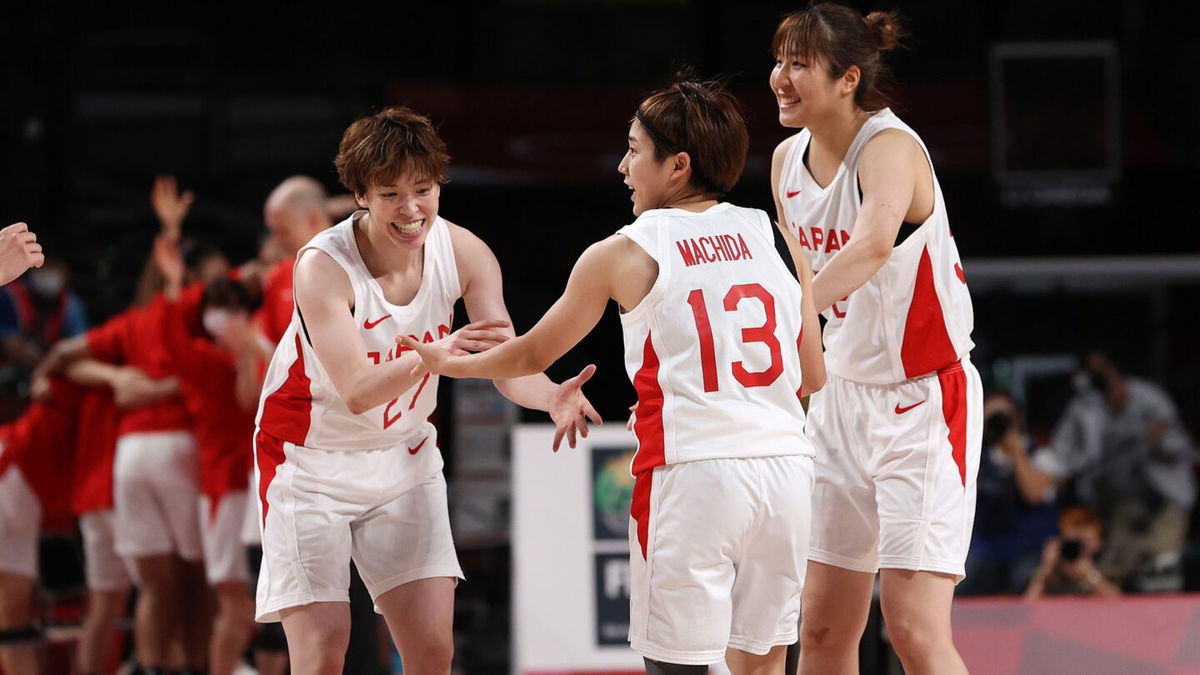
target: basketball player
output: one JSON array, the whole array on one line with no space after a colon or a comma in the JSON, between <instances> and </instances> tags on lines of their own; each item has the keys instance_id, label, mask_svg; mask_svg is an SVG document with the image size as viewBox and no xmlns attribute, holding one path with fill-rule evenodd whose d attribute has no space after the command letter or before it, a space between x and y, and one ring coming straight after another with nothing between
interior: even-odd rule
<instances>
[{"instance_id":1,"label":"basketball player","mask_svg":"<svg viewBox=\"0 0 1200 675\"><path fill-rule=\"evenodd\" d=\"M251 637L253 621L253 602L248 592L249 571L240 536L245 516L254 424L254 408L242 408L236 391L239 379L255 378L258 368L257 348L243 349L232 343L233 325L240 324L249 335L249 296L240 284L224 277L208 281L200 310L205 337L192 336L179 301L184 277L183 257L176 242L165 236L155 242L155 258L165 279L164 343L180 383L181 392L193 419L199 452L200 494L198 509L206 576L218 602L208 653L208 672L217 675L233 674Z\"/></svg>"},{"instance_id":2,"label":"basketball player","mask_svg":"<svg viewBox=\"0 0 1200 675\"><path fill-rule=\"evenodd\" d=\"M344 133L336 162L340 178L364 209L313 238L300 250L295 269L295 310L267 371L255 440L263 545L256 619L284 623L294 673L340 673L349 635L348 595L349 563L352 557L400 652L406 674L445 674L451 666L453 591L461 574L450 533L442 461L433 425L427 421L436 403L437 377L410 375L420 359L395 344L395 335L408 335L451 351L486 349L510 337L499 266L489 248L470 232L438 216L440 184L446 180L449 155L427 118L397 106L356 121ZM526 378L496 381L499 389L518 404L549 411L560 429L586 429L585 414L600 421L573 381L557 387L541 374ZM473 323L451 333L453 305L461 297Z\"/></svg>"},{"instance_id":3,"label":"basketball player","mask_svg":"<svg viewBox=\"0 0 1200 675\"><path fill-rule=\"evenodd\" d=\"M277 344L291 321L293 305L293 269L297 253L313 237L329 228L333 224L329 214L327 193L319 182L308 176L297 175L286 179L271 192L264 206L264 218L272 238L285 256L267 270L263 286L263 302L255 317L259 329L271 344Z\"/></svg>"},{"instance_id":4,"label":"basketball player","mask_svg":"<svg viewBox=\"0 0 1200 675\"><path fill-rule=\"evenodd\" d=\"M17 278L31 267L41 267L44 262L44 258L41 245L37 243L36 236L25 223L19 222L0 229L0 286L4 285Z\"/></svg>"},{"instance_id":5,"label":"basketball player","mask_svg":"<svg viewBox=\"0 0 1200 675\"><path fill-rule=\"evenodd\" d=\"M807 674L857 673L857 647L867 619L876 572L880 571L882 609L890 639L908 673L966 673L951 636L951 604L955 583L961 579L973 522L981 426L982 393L978 375L968 359L973 318L970 299L939 186L923 141L888 109L878 86L885 73L880 54L898 44L897 15L878 11L866 16L838 4L822 3L784 17L771 44L777 61L770 78L783 127L804 129L781 143L773 155L772 182L781 226L791 244L805 252L814 270L814 303L827 319L824 335L830 383L810 402L808 428L817 450L809 581L804 593L800 671Z\"/></svg>"},{"instance_id":6,"label":"basketball player","mask_svg":"<svg viewBox=\"0 0 1200 675\"><path fill-rule=\"evenodd\" d=\"M30 405L18 420L0 430L0 670L11 675L34 675L40 671L38 653L41 631L35 620L35 587L38 574L38 540L42 518L67 513L70 485L64 486L60 469L70 464L74 450L80 388L58 378L48 385L49 394Z\"/></svg>"},{"instance_id":7,"label":"basketball player","mask_svg":"<svg viewBox=\"0 0 1200 675\"><path fill-rule=\"evenodd\" d=\"M800 257L800 285L777 255L768 214L718 201L740 178L748 145L746 129L734 98L716 85L684 81L655 93L640 104L628 131L628 151L618 168L631 190L635 222L587 249L576 264L562 296L530 332L484 353L456 358L405 337L431 371L457 377L512 377L543 369L575 345L597 324L610 298L621 306L627 369L639 397L633 426L639 446L631 468L636 478L630 527L632 585L630 639L650 673L705 673L709 664L725 660L733 673L783 673L784 646L795 640L808 543L812 445L802 432L804 417L798 395L815 391L824 381L817 316L808 289L810 273Z\"/></svg>"}]
</instances>

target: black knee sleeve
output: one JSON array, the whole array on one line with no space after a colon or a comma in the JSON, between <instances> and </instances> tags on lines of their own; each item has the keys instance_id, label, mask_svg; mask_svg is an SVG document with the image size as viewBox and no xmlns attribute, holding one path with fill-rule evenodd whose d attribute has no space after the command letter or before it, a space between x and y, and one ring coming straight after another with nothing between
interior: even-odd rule
<instances>
[{"instance_id":1,"label":"black knee sleeve","mask_svg":"<svg viewBox=\"0 0 1200 675\"><path fill-rule=\"evenodd\" d=\"M644 658L647 675L705 675L708 671L708 666L698 665L687 665L673 664L655 661L648 658Z\"/></svg>"},{"instance_id":2,"label":"black knee sleeve","mask_svg":"<svg viewBox=\"0 0 1200 675\"><path fill-rule=\"evenodd\" d=\"M14 647L40 643L43 637L42 629L31 625L14 628L0 630L0 648L5 647Z\"/></svg>"},{"instance_id":3,"label":"black knee sleeve","mask_svg":"<svg viewBox=\"0 0 1200 675\"><path fill-rule=\"evenodd\" d=\"M798 640L797 642L787 646L785 658L785 675L798 675L798 665L800 654L800 644Z\"/></svg>"}]
</instances>

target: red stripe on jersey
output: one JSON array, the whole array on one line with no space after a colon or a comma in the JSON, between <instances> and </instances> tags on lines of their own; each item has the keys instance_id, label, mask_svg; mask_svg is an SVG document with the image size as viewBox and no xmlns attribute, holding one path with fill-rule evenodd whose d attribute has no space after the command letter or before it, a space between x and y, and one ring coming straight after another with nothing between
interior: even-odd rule
<instances>
[{"instance_id":1,"label":"red stripe on jersey","mask_svg":"<svg viewBox=\"0 0 1200 675\"><path fill-rule=\"evenodd\" d=\"M922 253L919 263L910 307L907 316L901 350L901 358L906 378L911 378L933 372L957 361L957 356L946 327L941 304L934 284L931 260L927 248Z\"/></svg>"},{"instance_id":2,"label":"red stripe on jersey","mask_svg":"<svg viewBox=\"0 0 1200 675\"><path fill-rule=\"evenodd\" d=\"M966 466L967 422L967 394L966 377L960 362L937 373L941 389L943 414L948 431L948 437L952 450L952 456L958 470L962 484L965 488Z\"/></svg>"},{"instance_id":3,"label":"red stripe on jersey","mask_svg":"<svg viewBox=\"0 0 1200 675\"><path fill-rule=\"evenodd\" d=\"M631 509L631 517L637 524L636 532L643 560L646 559L647 552L648 526L650 510L650 500L654 472L650 470L637 475L632 496Z\"/></svg>"},{"instance_id":4,"label":"red stripe on jersey","mask_svg":"<svg viewBox=\"0 0 1200 675\"><path fill-rule=\"evenodd\" d=\"M275 437L299 445L304 445L311 421L312 398L309 378L306 374L300 334L296 332L295 339L296 358L289 368L285 382L265 400L258 427Z\"/></svg>"},{"instance_id":5,"label":"red stripe on jersey","mask_svg":"<svg viewBox=\"0 0 1200 675\"><path fill-rule=\"evenodd\" d=\"M262 509L262 519L264 527L269 507L267 496L267 491L276 473L277 469L285 460L285 454L283 448L283 441L259 430L255 439L255 449L259 475L258 493ZM214 510L216 505L216 500L213 500Z\"/></svg>"},{"instance_id":6,"label":"red stripe on jersey","mask_svg":"<svg viewBox=\"0 0 1200 675\"><path fill-rule=\"evenodd\" d=\"M658 380L659 360L652 344L652 335L648 333L644 347L643 365L635 375L633 382L638 398L634 428L634 432L638 442L638 448L632 464L632 474L637 477L644 472L665 464L664 437L662 413L664 396Z\"/></svg>"},{"instance_id":7,"label":"red stripe on jersey","mask_svg":"<svg viewBox=\"0 0 1200 675\"><path fill-rule=\"evenodd\" d=\"M796 342L797 346L797 351L800 362L802 365L802 352L801 347L803 336L803 327L802 325ZM797 398L803 399L804 396L802 383L801 386L797 391ZM801 365L801 376L803 372L803 368ZM803 381L803 377L801 377L801 384Z\"/></svg>"}]
</instances>

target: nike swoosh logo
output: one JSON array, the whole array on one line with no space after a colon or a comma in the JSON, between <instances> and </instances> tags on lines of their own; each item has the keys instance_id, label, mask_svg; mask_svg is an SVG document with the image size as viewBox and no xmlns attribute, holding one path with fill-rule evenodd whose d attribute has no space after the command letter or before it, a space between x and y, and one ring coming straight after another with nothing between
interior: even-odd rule
<instances>
[{"instance_id":1,"label":"nike swoosh logo","mask_svg":"<svg viewBox=\"0 0 1200 675\"><path fill-rule=\"evenodd\" d=\"M389 314L375 321L365 320L363 324L364 329L370 330L377 326L385 320L392 316Z\"/></svg>"},{"instance_id":2,"label":"nike swoosh logo","mask_svg":"<svg viewBox=\"0 0 1200 675\"><path fill-rule=\"evenodd\" d=\"M409 455L413 455L417 454L429 438L424 438L420 443L413 447L408 448Z\"/></svg>"},{"instance_id":3,"label":"nike swoosh logo","mask_svg":"<svg viewBox=\"0 0 1200 675\"><path fill-rule=\"evenodd\" d=\"M793 198L801 193L801 190L798 190L794 191L787 191L786 193L786 197L789 198Z\"/></svg>"},{"instance_id":4,"label":"nike swoosh logo","mask_svg":"<svg viewBox=\"0 0 1200 675\"><path fill-rule=\"evenodd\" d=\"M922 404L927 401L923 400L916 403L902 408L898 403L895 408L895 413L898 415L903 414Z\"/></svg>"}]
</instances>

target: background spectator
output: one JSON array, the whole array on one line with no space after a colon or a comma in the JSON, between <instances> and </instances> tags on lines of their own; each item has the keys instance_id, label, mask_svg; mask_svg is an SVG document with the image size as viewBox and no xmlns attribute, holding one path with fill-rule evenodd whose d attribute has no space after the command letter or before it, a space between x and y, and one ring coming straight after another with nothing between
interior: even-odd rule
<instances>
[{"instance_id":1,"label":"background spectator","mask_svg":"<svg viewBox=\"0 0 1200 675\"><path fill-rule=\"evenodd\" d=\"M1064 511L1059 520L1060 536L1045 541L1041 563L1031 580L1025 596L1030 601L1044 594L1062 594L1113 597L1121 594L1119 588L1106 578L1096 565L1096 557L1103 547L1102 528L1100 518L1094 510L1083 506L1073 506Z\"/></svg>"}]
</instances>

